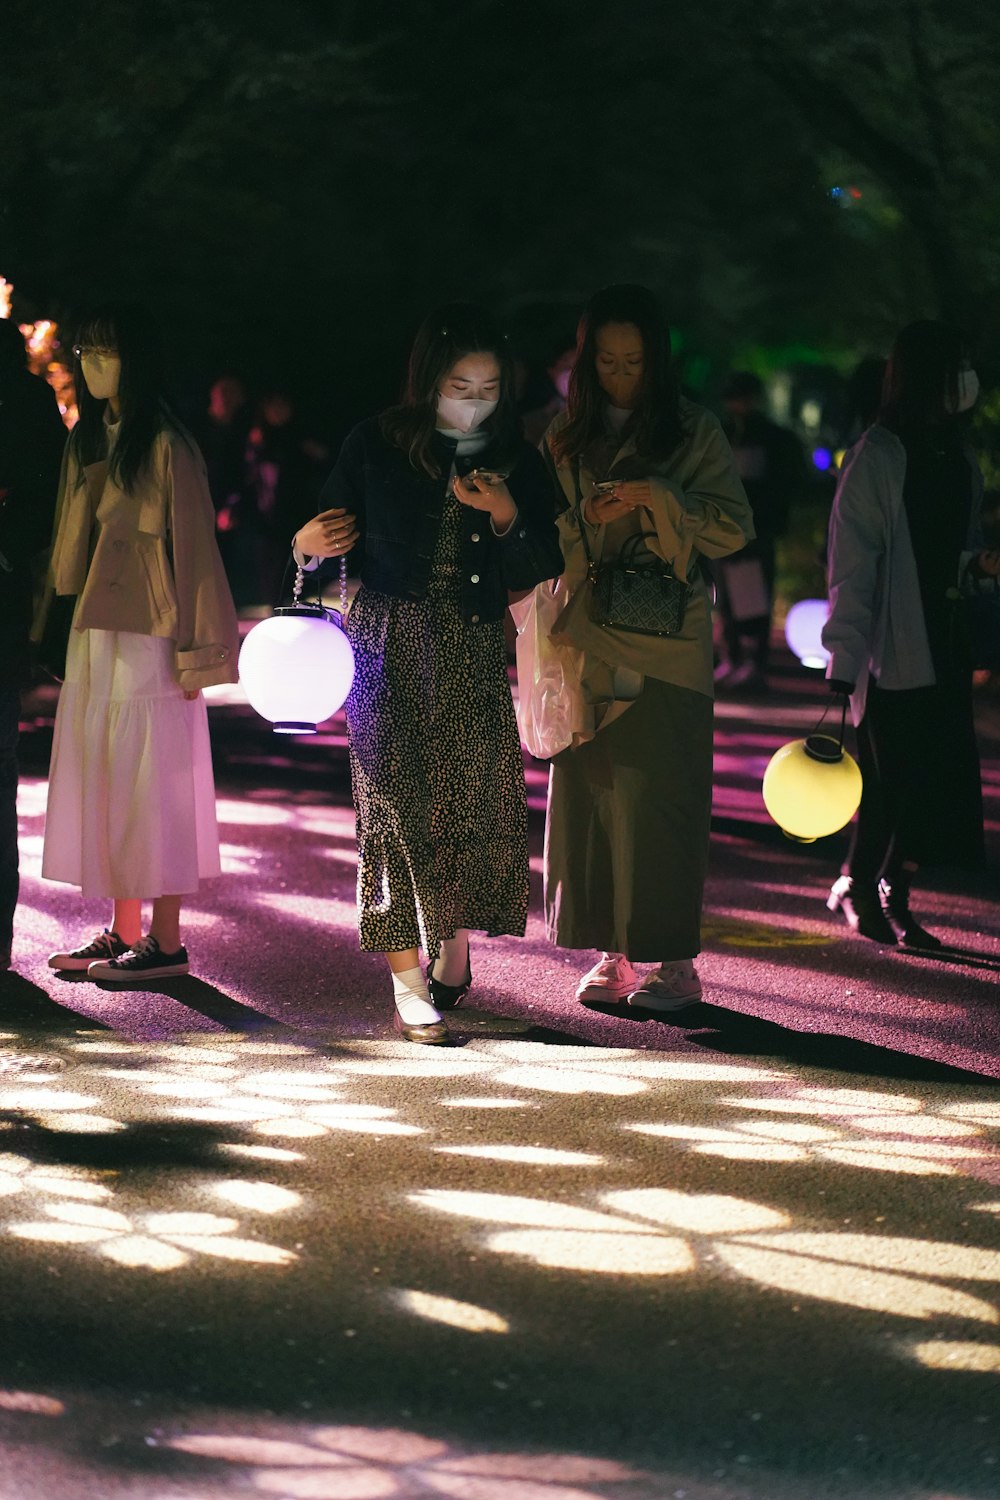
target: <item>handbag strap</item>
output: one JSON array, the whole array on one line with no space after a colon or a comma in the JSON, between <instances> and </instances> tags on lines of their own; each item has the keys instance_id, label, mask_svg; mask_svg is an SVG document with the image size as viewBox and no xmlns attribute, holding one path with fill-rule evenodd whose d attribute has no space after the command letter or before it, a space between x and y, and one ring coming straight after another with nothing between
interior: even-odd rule
<instances>
[{"instance_id":1,"label":"handbag strap","mask_svg":"<svg viewBox=\"0 0 1000 1500\"><path fill-rule=\"evenodd\" d=\"M627 569L634 569L636 556L647 539L658 540L656 531L642 530L631 535L623 543L618 556L617 565ZM691 585L687 578L682 579L673 565L669 560L660 557L647 548L651 561L644 566L653 570L661 577L668 577L684 584L690 589Z\"/></svg>"},{"instance_id":2,"label":"handbag strap","mask_svg":"<svg viewBox=\"0 0 1000 1500\"><path fill-rule=\"evenodd\" d=\"M586 533L586 529L582 514L583 500L580 479L580 463L578 457L574 457L571 465L573 477L576 501L576 516L582 542L587 560L587 577L591 583L595 582L597 573L597 565L592 554Z\"/></svg>"}]
</instances>

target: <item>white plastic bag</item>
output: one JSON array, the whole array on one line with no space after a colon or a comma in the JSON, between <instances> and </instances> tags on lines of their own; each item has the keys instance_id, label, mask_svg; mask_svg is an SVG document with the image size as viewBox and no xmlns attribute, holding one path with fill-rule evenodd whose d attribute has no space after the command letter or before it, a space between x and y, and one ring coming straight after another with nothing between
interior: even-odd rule
<instances>
[{"instance_id":1,"label":"white plastic bag","mask_svg":"<svg viewBox=\"0 0 1000 1500\"><path fill-rule=\"evenodd\" d=\"M574 734L583 730L584 706L581 684L583 654L571 646L554 643L551 638L551 628L567 604L564 580L559 579L539 584L522 600L509 606L517 629L516 654L518 688L517 719L522 742L529 753L540 759L549 759L572 744Z\"/></svg>"}]
</instances>

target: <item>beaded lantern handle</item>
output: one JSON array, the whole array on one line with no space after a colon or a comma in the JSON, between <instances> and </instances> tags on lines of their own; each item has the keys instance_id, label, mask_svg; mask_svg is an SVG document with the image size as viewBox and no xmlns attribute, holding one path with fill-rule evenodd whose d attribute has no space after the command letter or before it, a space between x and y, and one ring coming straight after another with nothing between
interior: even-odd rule
<instances>
[{"instance_id":1,"label":"beaded lantern handle","mask_svg":"<svg viewBox=\"0 0 1000 1500\"><path fill-rule=\"evenodd\" d=\"M339 582L340 614L342 620L346 618L347 610L347 569L346 558L342 556L339 563ZM298 608L300 604L305 581L305 574L302 566L297 564L292 594L293 600L293 607ZM317 599L319 594L317 588Z\"/></svg>"}]
</instances>

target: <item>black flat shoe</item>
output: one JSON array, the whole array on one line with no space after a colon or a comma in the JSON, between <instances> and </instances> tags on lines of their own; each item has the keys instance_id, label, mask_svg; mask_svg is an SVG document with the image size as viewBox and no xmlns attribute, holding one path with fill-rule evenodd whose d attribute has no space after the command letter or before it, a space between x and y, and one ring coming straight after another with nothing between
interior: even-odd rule
<instances>
[{"instance_id":1,"label":"black flat shoe","mask_svg":"<svg viewBox=\"0 0 1000 1500\"><path fill-rule=\"evenodd\" d=\"M936 951L943 947L941 941L922 926L909 908L909 881L896 878L891 882L885 879L879 881L878 892L884 916L892 928L898 943L903 946L926 951Z\"/></svg>"},{"instance_id":2,"label":"black flat shoe","mask_svg":"<svg viewBox=\"0 0 1000 1500\"><path fill-rule=\"evenodd\" d=\"M451 1010L458 1006L468 993L472 982L470 958L464 980L457 986L448 985L432 976L433 964L428 965L426 980L431 1002L437 1010Z\"/></svg>"},{"instance_id":3,"label":"black flat shoe","mask_svg":"<svg viewBox=\"0 0 1000 1500\"><path fill-rule=\"evenodd\" d=\"M840 911L850 927L856 933L882 945L893 946L897 945L897 935L882 909L877 888L858 885L848 876L841 876L832 886L826 905L831 912Z\"/></svg>"}]
</instances>

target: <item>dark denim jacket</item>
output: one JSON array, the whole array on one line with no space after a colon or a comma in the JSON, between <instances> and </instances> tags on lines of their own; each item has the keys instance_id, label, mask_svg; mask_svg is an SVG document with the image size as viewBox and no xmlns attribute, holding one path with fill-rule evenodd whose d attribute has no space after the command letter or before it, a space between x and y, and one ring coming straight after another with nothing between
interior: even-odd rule
<instances>
[{"instance_id":1,"label":"dark denim jacket","mask_svg":"<svg viewBox=\"0 0 1000 1500\"><path fill-rule=\"evenodd\" d=\"M443 476L435 480L411 464L405 454L385 440L376 417L362 423L349 434L321 494L321 509L340 507L356 515L360 537L348 559L349 571L371 590L402 599L419 600L426 597L447 482L457 445L439 434L433 440ZM557 496L538 452L524 443L506 484L518 508L517 520L504 537L495 536L487 513L462 506L461 560L463 617L473 624L501 619L511 591L523 591L562 573L564 566L554 519ZM474 466L489 468L489 449L457 464L459 474ZM320 567L325 574L340 566L333 558Z\"/></svg>"}]
</instances>

